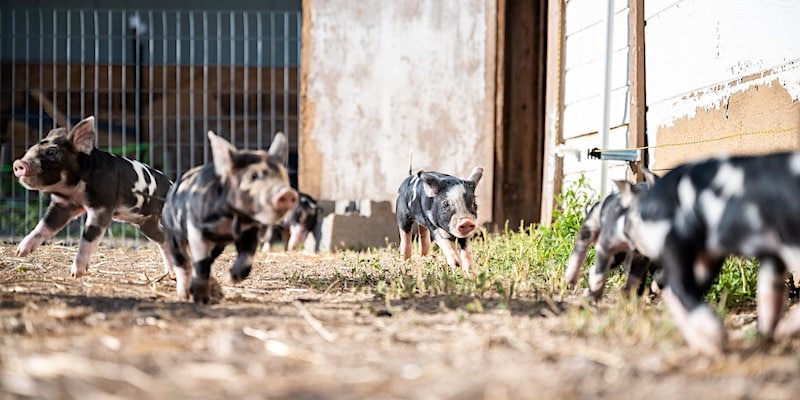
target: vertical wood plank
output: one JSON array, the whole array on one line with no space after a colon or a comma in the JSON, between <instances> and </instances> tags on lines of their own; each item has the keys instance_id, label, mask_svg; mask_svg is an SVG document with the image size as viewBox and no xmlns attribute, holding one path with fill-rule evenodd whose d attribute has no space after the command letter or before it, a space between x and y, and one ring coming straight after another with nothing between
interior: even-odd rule
<instances>
[{"instance_id":1,"label":"vertical wood plank","mask_svg":"<svg viewBox=\"0 0 800 400\"><path fill-rule=\"evenodd\" d=\"M540 223L547 224L551 222L557 194L561 191L563 176L563 159L556 156L556 147L563 142L562 125L564 94L564 47L565 5L564 0L548 0L548 16L546 70L545 119L544 131L543 168Z\"/></svg>"}]
</instances>

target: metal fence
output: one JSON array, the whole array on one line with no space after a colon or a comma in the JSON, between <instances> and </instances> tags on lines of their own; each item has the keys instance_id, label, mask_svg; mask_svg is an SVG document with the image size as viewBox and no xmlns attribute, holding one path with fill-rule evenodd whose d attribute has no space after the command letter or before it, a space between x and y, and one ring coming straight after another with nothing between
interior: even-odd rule
<instances>
[{"instance_id":1,"label":"metal fence","mask_svg":"<svg viewBox=\"0 0 800 400\"><path fill-rule=\"evenodd\" d=\"M17 241L34 227L48 203L47 195L25 190L13 177L11 164L51 129L93 115L98 121L97 147L149 163L174 180L188 168L210 161L205 132L213 130L241 148L266 148L277 131L284 131L290 139L290 178L296 183L301 17L300 11L190 11L66 9L48 10L24 9L0 9L0 123L0 235L6 240ZM105 240L139 238L134 229L113 224ZM59 237L69 242L79 239L81 220L66 227Z\"/></svg>"}]
</instances>

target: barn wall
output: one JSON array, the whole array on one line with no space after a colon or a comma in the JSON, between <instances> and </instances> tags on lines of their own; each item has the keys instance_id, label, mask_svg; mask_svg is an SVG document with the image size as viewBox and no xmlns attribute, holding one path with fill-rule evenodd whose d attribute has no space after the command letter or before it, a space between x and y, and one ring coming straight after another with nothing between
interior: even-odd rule
<instances>
[{"instance_id":1,"label":"barn wall","mask_svg":"<svg viewBox=\"0 0 800 400\"><path fill-rule=\"evenodd\" d=\"M793 1L764 1L756 3L744 0L655 0L646 2L645 19L647 86L647 126L649 143L659 145L705 140L731 135L760 132L749 136L684 146L658 148L651 151L652 167L657 170L667 170L682 162L721 153L751 154L800 148L800 23L800 3Z\"/></svg>"},{"instance_id":2,"label":"barn wall","mask_svg":"<svg viewBox=\"0 0 800 400\"><path fill-rule=\"evenodd\" d=\"M601 161L587 158L587 150L596 147L602 147L602 139L598 132L602 123L605 38L606 26L604 19L607 5L605 1L591 0L568 0L565 7L564 48L564 105L562 121L563 148L567 150L563 160L564 188L568 188L571 182L583 174L592 186L600 191ZM628 14L627 1L617 0L615 4L612 48L610 122L609 148L627 148L629 112L628 101ZM624 179L626 172L626 163L610 161L608 179Z\"/></svg>"},{"instance_id":3,"label":"barn wall","mask_svg":"<svg viewBox=\"0 0 800 400\"><path fill-rule=\"evenodd\" d=\"M357 199L394 200L398 185L408 173L409 152L413 150L413 168L437 170L465 177L476 164L487 168L478 190L480 219L485 222L491 218L492 205L494 126L494 55L496 7L494 0L474 0L452 1L428 0L395 2L334 0L320 1L309 0L303 3L302 107L299 178L300 189L323 199L340 200Z\"/></svg>"}]
</instances>

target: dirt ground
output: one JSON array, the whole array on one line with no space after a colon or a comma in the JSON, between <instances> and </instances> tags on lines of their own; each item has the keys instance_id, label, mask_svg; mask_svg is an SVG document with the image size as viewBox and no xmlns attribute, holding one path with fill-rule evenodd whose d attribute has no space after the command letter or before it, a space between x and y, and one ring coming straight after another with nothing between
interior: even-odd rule
<instances>
[{"instance_id":1,"label":"dirt ground","mask_svg":"<svg viewBox=\"0 0 800 400\"><path fill-rule=\"evenodd\" d=\"M587 306L578 293L555 299L543 297L514 299L506 309L493 308L489 298L482 312L466 312L469 301L432 296L386 301L353 273L351 261L362 255L313 255L272 253L258 256L252 276L242 283L233 286L224 274L234 255L228 250L213 267L225 297L216 304L201 306L176 300L174 279L156 280L163 274L159 255L151 245L138 250L101 247L92 259L89 275L76 280L67 273L76 249L54 245L45 246L26 259L15 257L13 245L0 246L0 373L2 398L158 399L183 398L413 399L678 398L739 398L798 399L800 389L800 339L764 344L747 338L755 319L752 309L730 314L725 323L732 332L732 350L724 356L708 357L691 353L683 344L674 328L631 326L579 327L581 322L634 325L634 319L608 317L616 312L613 297L596 306ZM669 324L657 299L644 307L661 324Z\"/></svg>"}]
</instances>

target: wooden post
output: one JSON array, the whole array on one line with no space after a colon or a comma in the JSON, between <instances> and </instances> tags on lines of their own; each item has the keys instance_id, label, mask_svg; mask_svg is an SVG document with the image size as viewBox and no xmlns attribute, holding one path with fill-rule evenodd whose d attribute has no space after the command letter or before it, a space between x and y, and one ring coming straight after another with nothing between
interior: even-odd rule
<instances>
[{"instance_id":1,"label":"wooden post","mask_svg":"<svg viewBox=\"0 0 800 400\"><path fill-rule=\"evenodd\" d=\"M645 62L644 11L644 0L629 0L629 53L629 65L630 113L628 147L640 147L646 145L646 113L645 80ZM636 164L648 166L648 150L642 150L640 159ZM638 168L632 168L633 180L637 182L643 181L643 176Z\"/></svg>"},{"instance_id":2,"label":"wooden post","mask_svg":"<svg viewBox=\"0 0 800 400\"><path fill-rule=\"evenodd\" d=\"M556 147L563 142L562 121L564 97L564 44L565 4L564 0L548 0L548 14L546 74L545 117L542 189L540 223L549 224L552 220L553 210L557 195L561 192L563 176L563 159L556 156Z\"/></svg>"}]
</instances>

